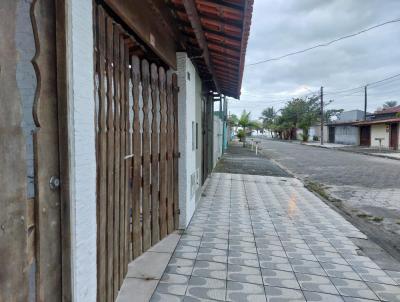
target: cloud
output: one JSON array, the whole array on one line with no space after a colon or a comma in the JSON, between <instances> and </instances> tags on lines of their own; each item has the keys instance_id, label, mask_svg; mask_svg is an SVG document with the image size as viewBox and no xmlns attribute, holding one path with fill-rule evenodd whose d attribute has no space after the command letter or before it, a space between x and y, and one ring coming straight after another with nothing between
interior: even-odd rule
<instances>
[{"instance_id":1,"label":"cloud","mask_svg":"<svg viewBox=\"0 0 400 302\"><path fill-rule=\"evenodd\" d=\"M400 72L400 23L393 23L352 38L338 42L328 47L316 49L306 53L259 65L245 67L241 100L229 101L229 111L238 114L244 109L252 111L253 118L257 118L263 109L269 106L280 108L284 105L285 101L298 94L305 94L318 90L323 85L326 92L347 89L385 78ZM396 0L323 0L273 0L255 0L252 25L246 59L246 63L251 63L299 50L349 34L392 19L400 18L400 1ZM369 110L373 111L378 106L388 100L400 100L400 78L378 87L369 89ZM330 107L342 108L346 110L362 109L364 97L361 89L350 95L327 95L327 98L333 98L334 102Z\"/></svg>"}]
</instances>

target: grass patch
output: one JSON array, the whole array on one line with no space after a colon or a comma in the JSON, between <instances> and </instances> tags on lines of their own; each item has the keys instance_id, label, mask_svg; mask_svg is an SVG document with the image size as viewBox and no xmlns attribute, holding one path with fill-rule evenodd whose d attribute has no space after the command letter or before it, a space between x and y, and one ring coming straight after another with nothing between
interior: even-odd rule
<instances>
[{"instance_id":1,"label":"grass patch","mask_svg":"<svg viewBox=\"0 0 400 302\"><path fill-rule=\"evenodd\" d=\"M305 186L307 189L316 193L325 199L331 202L341 202L341 200L333 197L331 196L330 195L326 190L327 187L320 183L308 180L308 181L305 182Z\"/></svg>"},{"instance_id":2,"label":"grass patch","mask_svg":"<svg viewBox=\"0 0 400 302\"><path fill-rule=\"evenodd\" d=\"M323 185L319 183L311 181L308 181L305 183L305 187L310 190L318 194L324 198L329 199L329 195L326 191Z\"/></svg>"},{"instance_id":3,"label":"grass patch","mask_svg":"<svg viewBox=\"0 0 400 302\"><path fill-rule=\"evenodd\" d=\"M374 216L365 213L361 213L356 215L359 217L362 218L370 218Z\"/></svg>"},{"instance_id":4,"label":"grass patch","mask_svg":"<svg viewBox=\"0 0 400 302\"><path fill-rule=\"evenodd\" d=\"M372 221L376 222L380 222L384 220L384 218L382 217L376 217L378 216L374 217L373 216Z\"/></svg>"}]
</instances>

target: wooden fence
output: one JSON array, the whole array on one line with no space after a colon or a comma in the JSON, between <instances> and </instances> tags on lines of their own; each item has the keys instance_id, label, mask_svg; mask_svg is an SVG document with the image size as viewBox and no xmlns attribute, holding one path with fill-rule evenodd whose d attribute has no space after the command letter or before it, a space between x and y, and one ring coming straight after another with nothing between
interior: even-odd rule
<instances>
[{"instance_id":1,"label":"wooden fence","mask_svg":"<svg viewBox=\"0 0 400 302\"><path fill-rule=\"evenodd\" d=\"M98 301L114 301L127 271L128 263L177 228L179 219L178 198L178 140L177 97L178 90L176 74L145 59L143 53L140 58L136 51L138 44L101 6L97 6L95 12L95 83L96 87L97 165L97 222Z\"/></svg>"}]
</instances>

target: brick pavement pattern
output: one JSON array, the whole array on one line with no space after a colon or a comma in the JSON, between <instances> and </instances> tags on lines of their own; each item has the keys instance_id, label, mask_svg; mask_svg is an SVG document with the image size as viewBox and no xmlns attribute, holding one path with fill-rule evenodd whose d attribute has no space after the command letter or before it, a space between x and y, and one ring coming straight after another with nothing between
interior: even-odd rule
<instances>
[{"instance_id":1,"label":"brick pavement pattern","mask_svg":"<svg viewBox=\"0 0 400 302\"><path fill-rule=\"evenodd\" d=\"M392 272L391 277L382 270L369 258L358 254L357 246L349 238L366 238L363 234L304 187L301 182L293 178L221 173L214 173L209 180L191 223L182 236L168 265L150 301L249 301L253 302L262 301L278 302L291 301L386 301L395 302L400 301L400 284L397 272Z\"/></svg>"}]
</instances>

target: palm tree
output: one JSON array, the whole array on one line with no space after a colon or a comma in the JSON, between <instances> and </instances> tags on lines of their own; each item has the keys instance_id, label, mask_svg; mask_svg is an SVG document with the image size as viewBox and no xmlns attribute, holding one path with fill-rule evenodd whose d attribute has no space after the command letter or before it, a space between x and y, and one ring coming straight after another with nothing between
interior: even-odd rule
<instances>
[{"instance_id":1,"label":"palm tree","mask_svg":"<svg viewBox=\"0 0 400 302\"><path fill-rule=\"evenodd\" d=\"M260 119L262 119L263 123L263 127L269 129L271 133L271 137L272 135L272 130L275 119L277 115L277 113L274 108L275 107L269 107L265 109L262 112Z\"/></svg>"},{"instance_id":2,"label":"palm tree","mask_svg":"<svg viewBox=\"0 0 400 302\"><path fill-rule=\"evenodd\" d=\"M251 114L250 112L246 112L244 109L239 119L238 124L240 126L243 128L244 135L243 142L243 147L245 147L246 139L246 127L247 129L250 125L251 126L250 114Z\"/></svg>"},{"instance_id":3,"label":"palm tree","mask_svg":"<svg viewBox=\"0 0 400 302\"><path fill-rule=\"evenodd\" d=\"M234 129L238 126L239 118L234 114L230 114L232 115L229 115L228 119L228 123L229 127L230 127Z\"/></svg>"}]
</instances>

